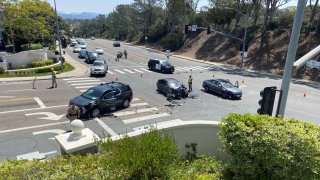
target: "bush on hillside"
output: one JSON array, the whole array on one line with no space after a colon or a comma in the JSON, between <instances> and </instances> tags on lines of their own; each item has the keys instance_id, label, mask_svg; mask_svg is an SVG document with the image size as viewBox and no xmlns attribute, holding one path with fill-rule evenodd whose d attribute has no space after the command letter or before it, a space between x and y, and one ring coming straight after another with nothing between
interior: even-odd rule
<instances>
[{"instance_id":1,"label":"bush on hillside","mask_svg":"<svg viewBox=\"0 0 320 180\"><path fill-rule=\"evenodd\" d=\"M42 49L43 47L41 44L37 44L31 43L29 47L29 44L25 44L21 45L21 49L24 51L31 50Z\"/></svg>"},{"instance_id":2,"label":"bush on hillside","mask_svg":"<svg viewBox=\"0 0 320 180\"><path fill-rule=\"evenodd\" d=\"M166 35L167 31L167 27L165 21L161 19L158 19L155 24L153 24L150 28L148 39L148 42L155 42L159 40Z\"/></svg>"},{"instance_id":3,"label":"bush on hillside","mask_svg":"<svg viewBox=\"0 0 320 180\"><path fill-rule=\"evenodd\" d=\"M267 30L270 31L277 30L275 29L279 28L279 22L277 21L270 21L267 26Z\"/></svg>"},{"instance_id":4,"label":"bush on hillside","mask_svg":"<svg viewBox=\"0 0 320 180\"><path fill-rule=\"evenodd\" d=\"M184 42L183 38L183 34L181 33L171 33L167 34L164 38L162 38L161 42L162 48L171 50L172 51L178 50L183 44Z\"/></svg>"},{"instance_id":5,"label":"bush on hillside","mask_svg":"<svg viewBox=\"0 0 320 180\"><path fill-rule=\"evenodd\" d=\"M224 149L233 157L230 163L230 169L235 175L237 179L320 179L320 127L316 125L291 119L283 119L267 116L230 114L227 118L223 119L221 126L220 137L224 145Z\"/></svg>"}]
</instances>

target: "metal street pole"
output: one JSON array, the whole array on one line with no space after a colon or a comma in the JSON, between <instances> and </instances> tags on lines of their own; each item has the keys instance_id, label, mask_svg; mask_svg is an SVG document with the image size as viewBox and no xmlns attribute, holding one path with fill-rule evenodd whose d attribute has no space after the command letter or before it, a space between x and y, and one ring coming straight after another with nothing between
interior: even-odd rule
<instances>
[{"instance_id":1,"label":"metal street pole","mask_svg":"<svg viewBox=\"0 0 320 180\"><path fill-rule=\"evenodd\" d=\"M296 55L300 33L305 8L307 1L305 0L299 0L298 3L294 21L293 24L292 31L288 48L288 50L286 58L286 62L283 75L281 87L282 92L283 92L280 100L279 113L279 115L283 118L284 116L288 93L291 80L293 65Z\"/></svg>"},{"instance_id":2,"label":"metal street pole","mask_svg":"<svg viewBox=\"0 0 320 180\"><path fill-rule=\"evenodd\" d=\"M243 14L240 12L239 13L243 15L244 15L245 19L245 31L243 41L242 54L240 68L241 70L243 67L244 56L246 43L247 35L248 21L248 16Z\"/></svg>"},{"instance_id":3,"label":"metal street pole","mask_svg":"<svg viewBox=\"0 0 320 180\"><path fill-rule=\"evenodd\" d=\"M54 0L55 11L56 17L57 34L58 37L56 38L58 38L59 46L59 59L61 63L61 69L62 73L64 71L63 68L63 61L62 57L61 44L60 32L59 27L58 18L56 6L56 1Z\"/></svg>"}]
</instances>

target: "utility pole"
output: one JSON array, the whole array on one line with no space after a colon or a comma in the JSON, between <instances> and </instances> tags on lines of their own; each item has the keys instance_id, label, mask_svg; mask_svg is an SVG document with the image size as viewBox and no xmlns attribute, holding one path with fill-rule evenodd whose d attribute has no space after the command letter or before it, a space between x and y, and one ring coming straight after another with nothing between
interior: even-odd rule
<instances>
[{"instance_id":1,"label":"utility pole","mask_svg":"<svg viewBox=\"0 0 320 180\"><path fill-rule=\"evenodd\" d=\"M298 3L294 21L293 24L292 31L288 48L288 50L286 58L286 62L283 75L281 87L282 95L280 101L279 111L279 115L283 118L284 117L285 109L287 101L288 93L291 80L293 66L296 55L300 33L305 8L307 1L305 0L299 0Z\"/></svg>"},{"instance_id":2,"label":"utility pole","mask_svg":"<svg viewBox=\"0 0 320 180\"><path fill-rule=\"evenodd\" d=\"M57 11L56 6L56 1L54 0L55 11L56 17L56 22L57 32L57 36L59 44L59 58L61 65L61 69L62 73L64 71L63 68L63 63L64 59L63 61L62 57L61 44L62 46L61 42L60 33L58 19Z\"/></svg>"}]
</instances>

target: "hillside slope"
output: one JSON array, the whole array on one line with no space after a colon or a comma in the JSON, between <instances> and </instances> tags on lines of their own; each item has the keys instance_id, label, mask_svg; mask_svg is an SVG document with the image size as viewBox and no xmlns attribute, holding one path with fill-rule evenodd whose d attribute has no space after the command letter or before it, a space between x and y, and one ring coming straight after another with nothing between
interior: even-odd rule
<instances>
[{"instance_id":1,"label":"hillside slope","mask_svg":"<svg viewBox=\"0 0 320 180\"><path fill-rule=\"evenodd\" d=\"M232 64L240 66L241 54L240 47L241 41L230 39L216 33L207 34L205 30L201 32L193 32L187 35L184 45L175 53L177 54L199 59L222 63ZM267 36L269 44L268 45L269 48L264 47L260 49L260 39L259 34L255 34L256 30L250 28L249 31L251 40L249 44L248 56L244 61L244 68L248 69L259 70L276 74L281 74L284 67L291 31L287 30L282 30L268 31ZM320 37L313 33L308 34L310 35L301 34L299 41L299 47L297 51L297 59L298 59L319 45L320 45ZM294 77L312 80L319 81L320 70L314 69L309 69L305 67L298 71ZM244 31L238 30L234 30L230 33L237 37L242 37ZM312 59L320 59L319 56Z\"/></svg>"}]
</instances>

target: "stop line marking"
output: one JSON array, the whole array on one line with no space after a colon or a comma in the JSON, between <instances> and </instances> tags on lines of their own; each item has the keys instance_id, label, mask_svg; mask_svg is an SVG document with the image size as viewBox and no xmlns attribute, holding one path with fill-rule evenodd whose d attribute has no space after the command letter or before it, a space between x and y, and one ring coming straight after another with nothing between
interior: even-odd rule
<instances>
[{"instance_id":1,"label":"stop line marking","mask_svg":"<svg viewBox=\"0 0 320 180\"><path fill-rule=\"evenodd\" d=\"M170 116L170 114L166 113L159 113L161 114L157 114L146 116L135 118L123 120L123 123L126 124L133 123L141 121L153 119L163 117Z\"/></svg>"}]
</instances>

